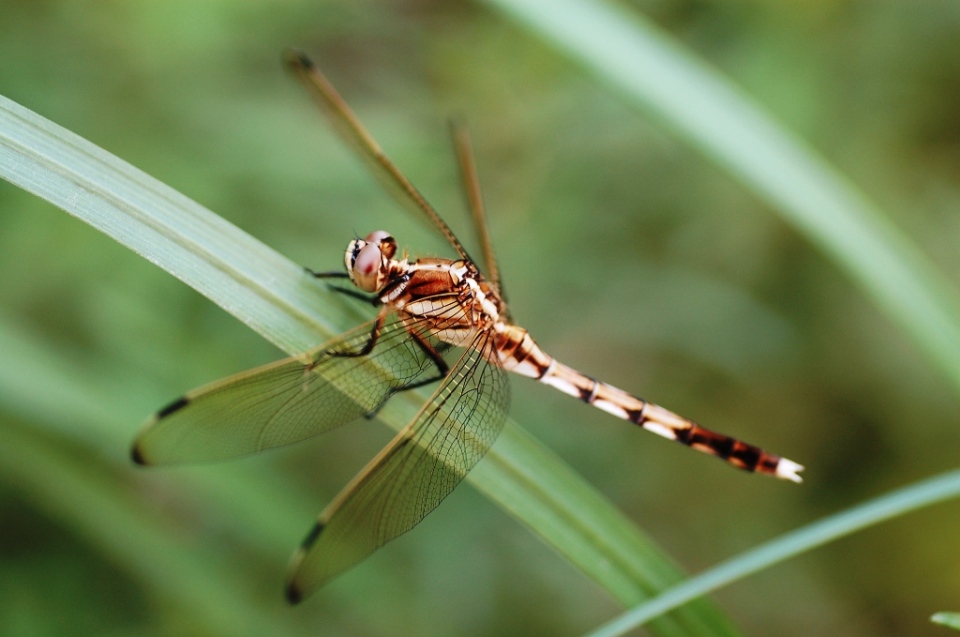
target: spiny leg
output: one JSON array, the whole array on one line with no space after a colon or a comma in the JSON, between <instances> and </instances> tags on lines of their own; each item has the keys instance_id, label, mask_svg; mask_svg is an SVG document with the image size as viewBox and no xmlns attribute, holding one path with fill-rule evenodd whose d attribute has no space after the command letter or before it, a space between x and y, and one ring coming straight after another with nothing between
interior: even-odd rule
<instances>
[{"instance_id":1,"label":"spiny leg","mask_svg":"<svg viewBox=\"0 0 960 637\"><path fill-rule=\"evenodd\" d=\"M379 338L385 322L387 314L386 310L380 312L373 324L366 342L360 349L355 351L347 349L342 350L332 349L322 351L318 357L312 362L306 365L306 371L311 371L316 364L325 356L336 357L361 357L369 355L373 350L376 345Z\"/></svg>"},{"instance_id":2,"label":"spiny leg","mask_svg":"<svg viewBox=\"0 0 960 637\"><path fill-rule=\"evenodd\" d=\"M367 295L355 289L337 286L332 284L328 286L334 291L370 304L376 306L380 304L379 296L375 295ZM304 266L305 272L318 279L337 278L349 278L349 274L340 271L318 272Z\"/></svg>"},{"instance_id":3,"label":"spiny leg","mask_svg":"<svg viewBox=\"0 0 960 637\"><path fill-rule=\"evenodd\" d=\"M341 271L331 271L323 272L315 271L308 267L304 267L304 269L307 273L316 278L349 278L349 274L345 272Z\"/></svg>"},{"instance_id":4,"label":"spiny leg","mask_svg":"<svg viewBox=\"0 0 960 637\"><path fill-rule=\"evenodd\" d=\"M423 379L404 386L393 388L385 395L381 402L366 414L367 419L373 419L390 398L400 392L415 389L443 379L449 374L449 367L442 355L434 346L415 330L408 330L410 337L436 367L438 372L436 376Z\"/></svg>"}]
</instances>

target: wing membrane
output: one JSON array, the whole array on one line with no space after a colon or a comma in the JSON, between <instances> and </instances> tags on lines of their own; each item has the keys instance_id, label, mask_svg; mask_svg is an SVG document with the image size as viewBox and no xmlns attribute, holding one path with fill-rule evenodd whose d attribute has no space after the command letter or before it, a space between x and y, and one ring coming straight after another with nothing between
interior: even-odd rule
<instances>
[{"instance_id":1,"label":"wing membrane","mask_svg":"<svg viewBox=\"0 0 960 637\"><path fill-rule=\"evenodd\" d=\"M469 130L460 120L452 120L450 124L450 130L460 170L462 184L467 205L472 217L477 238L480 243L484 260L486 277L493 283L502 294L499 269L490 238L488 225Z\"/></svg>"},{"instance_id":2,"label":"wing membrane","mask_svg":"<svg viewBox=\"0 0 960 637\"><path fill-rule=\"evenodd\" d=\"M415 419L346 487L321 515L319 521L294 558L287 594L290 601L297 602L337 574L355 564L384 544L414 527L448 495L487 451L503 427L509 403L509 388L504 369L486 359L495 360L489 332L482 332L461 358Z\"/></svg>"},{"instance_id":3,"label":"wing membrane","mask_svg":"<svg viewBox=\"0 0 960 637\"><path fill-rule=\"evenodd\" d=\"M304 355L279 361L212 383L187 394L159 412L147 422L134 444L133 457L139 464L175 464L227 459L297 442L348 423L376 409L395 392L429 381L440 373L433 359L409 335L412 330L430 344L430 324L390 312L352 330ZM377 344L365 355L359 355L374 336Z\"/></svg>"},{"instance_id":4,"label":"wing membrane","mask_svg":"<svg viewBox=\"0 0 960 637\"><path fill-rule=\"evenodd\" d=\"M386 155L337 91L306 54L299 51L287 51L286 58L288 65L304 83L335 129L341 136L364 160L377 178L399 203L416 216L429 222L456 250L462 258L472 261L463 246L449 227L425 198Z\"/></svg>"}]
</instances>

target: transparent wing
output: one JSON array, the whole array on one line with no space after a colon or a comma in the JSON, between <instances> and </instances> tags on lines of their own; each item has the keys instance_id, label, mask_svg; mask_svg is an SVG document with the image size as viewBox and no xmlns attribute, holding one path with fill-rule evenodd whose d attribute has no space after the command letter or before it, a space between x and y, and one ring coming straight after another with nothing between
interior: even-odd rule
<instances>
[{"instance_id":1,"label":"transparent wing","mask_svg":"<svg viewBox=\"0 0 960 637\"><path fill-rule=\"evenodd\" d=\"M358 119L346 102L308 56L302 52L291 50L286 53L286 62L303 82L341 137L363 158L377 178L398 202L420 219L425 219L452 245L462 258L472 261L461 243L436 211L384 153L382 149Z\"/></svg>"},{"instance_id":2,"label":"transparent wing","mask_svg":"<svg viewBox=\"0 0 960 637\"><path fill-rule=\"evenodd\" d=\"M297 602L334 576L355 564L387 542L413 528L447 496L487 451L502 429L509 404L509 388L505 372L500 366L487 360L496 360L489 332L482 332L461 358L415 419L396 436L338 496L321 515L317 524L294 557L287 595L291 602Z\"/></svg>"},{"instance_id":3,"label":"transparent wing","mask_svg":"<svg viewBox=\"0 0 960 637\"><path fill-rule=\"evenodd\" d=\"M467 205L472 217L477 238L480 243L485 266L485 274L488 279L498 290L502 297L502 292L499 268L490 237L480 185L469 131L464 123L458 120L450 120L450 131L460 170L462 184Z\"/></svg>"},{"instance_id":4,"label":"transparent wing","mask_svg":"<svg viewBox=\"0 0 960 637\"><path fill-rule=\"evenodd\" d=\"M140 464L173 464L226 459L297 442L350 422L378 408L392 393L439 379L442 375L434 359L410 334L415 332L428 347L433 341L428 323L386 311L379 317L301 356L286 359L227 378L192 391L161 410L146 423L134 443L133 457ZM444 349L442 344L434 344L434 352ZM456 299L447 299L451 306L456 305ZM375 346L365 353L374 338Z\"/></svg>"},{"instance_id":5,"label":"transparent wing","mask_svg":"<svg viewBox=\"0 0 960 637\"><path fill-rule=\"evenodd\" d=\"M475 233L481 247L485 267L484 272L485 276L495 289L503 302L501 317L510 321L509 303L502 281L499 267L491 240L475 161L469 132L465 124L457 120L450 120L450 130L458 162L465 197L474 225Z\"/></svg>"}]
</instances>

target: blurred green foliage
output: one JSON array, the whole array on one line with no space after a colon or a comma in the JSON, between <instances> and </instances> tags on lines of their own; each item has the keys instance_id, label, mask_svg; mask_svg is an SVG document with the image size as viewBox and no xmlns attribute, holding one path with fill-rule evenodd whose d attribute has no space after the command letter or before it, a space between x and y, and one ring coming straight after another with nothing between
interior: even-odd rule
<instances>
[{"instance_id":1,"label":"blurred green foliage","mask_svg":"<svg viewBox=\"0 0 960 637\"><path fill-rule=\"evenodd\" d=\"M741 186L518 26L481 4L368 2L99 3L6 1L0 12L0 93L92 141L186 194L298 262L322 269L339 267L343 245L355 234L386 227L414 253L441 252L444 246L396 209L333 136L278 61L285 46L311 51L389 153L463 235L468 235L444 123L448 114L463 114L471 125L495 241L516 318L557 358L717 428L807 464L806 483L798 488L737 473L531 383L515 381L513 414L694 571L821 515L958 464L958 391L830 261ZM418 528L293 611L279 596L286 560L316 513L390 435L376 424L361 425L288 450L212 467L146 472L127 466L128 445L144 416L186 389L280 356L271 346L184 285L74 219L4 182L0 187L0 634L577 634L618 612L613 600L469 488L460 489ZM960 274L960 6L946 0L914 4L889 2L725 3L661 0L632 4L737 83L853 180L954 281ZM927 618L960 596L957 506L947 505L884 525L749 579L716 596L746 634L937 635ZM224 612L226 597L250 599L244 613Z\"/></svg>"}]
</instances>

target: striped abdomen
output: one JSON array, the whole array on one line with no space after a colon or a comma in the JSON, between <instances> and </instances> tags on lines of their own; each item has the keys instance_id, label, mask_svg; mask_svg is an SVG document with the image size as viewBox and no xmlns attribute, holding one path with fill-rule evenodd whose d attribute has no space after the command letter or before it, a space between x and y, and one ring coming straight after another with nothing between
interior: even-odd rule
<instances>
[{"instance_id":1,"label":"striped abdomen","mask_svg":"<svg viewBox=\"0 0 960 637\"><path fill-rule=\"evenodd\" d=\"M670 411L636 397L615 387L591 378L557 361L542 351L525 330L516 326L504 325L498 332L497 350L501 363L505 369L540 381L618 417L636 424L656 434L718 457L739 468L797 482L802 481L798 473L804 468L794 462L733 438L706 429Z\"/></svg>"}]
</instances>

